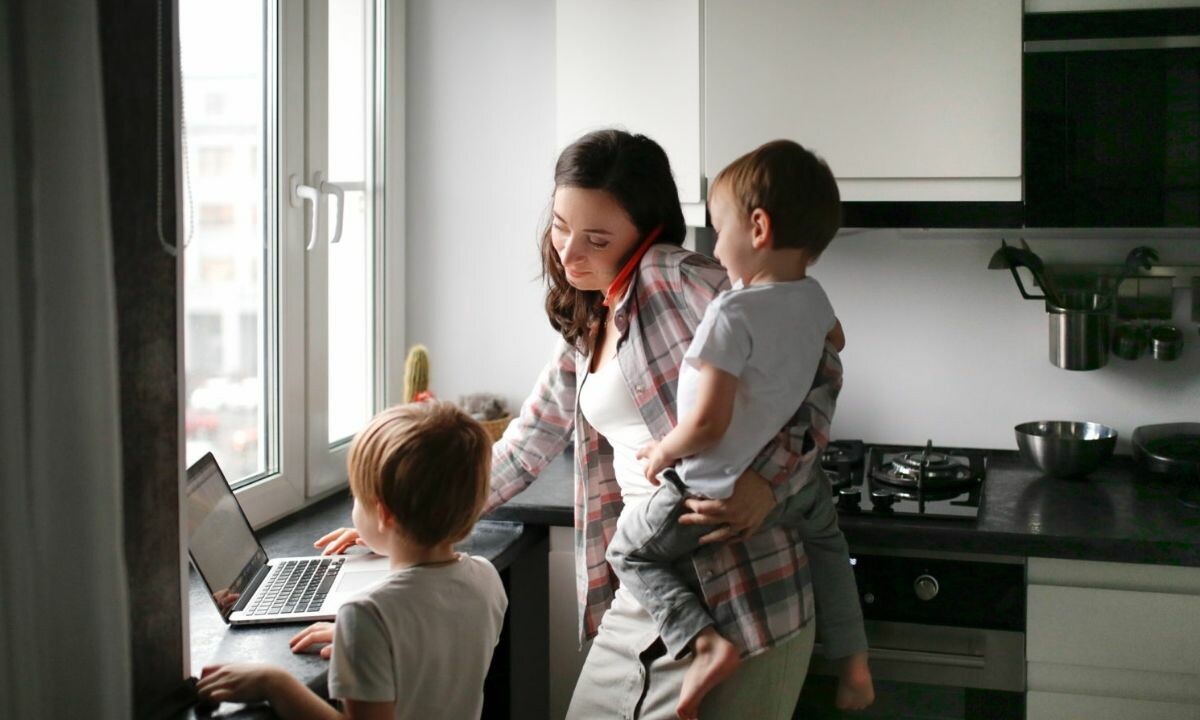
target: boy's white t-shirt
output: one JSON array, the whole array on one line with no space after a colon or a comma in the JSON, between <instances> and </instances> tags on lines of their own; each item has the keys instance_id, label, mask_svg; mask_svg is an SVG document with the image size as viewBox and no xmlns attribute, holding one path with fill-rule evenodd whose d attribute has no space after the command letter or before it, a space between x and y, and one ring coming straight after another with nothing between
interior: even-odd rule
<instances>
[{"instance_id":1,"label":"boy's white t-shirt","mask_svg":"<svg viewBox=\"0 0 1200 720\"><path fill-rule=\"evenodd\" d=\"M401 569L363 596L340 607L334 630L334 648L329 671L330 697L372 702L395 702L395 719L479 718L482 712L484 680L499 637L508 601L498 573L487 559L463 554L452 564Z\"/></svg>"},{"instance_id":2,"label":"boy's white t-shirt","mask_svg":"<svg viewBox=\"0 0 1200 720\"><path fill-rule=\"evenodd\" d=\"M811 277L796 281L756 285L722 292L709 305L686 353L679 377L677 409L679 418L687 417L695 408L700 359L739 378L732 417L727 431L715 447L680 461L679 473L690 490L713 498L724 499L732 493L735 481L768 442L795 413L811 389L822 357L825 341L836 320L832 305L819 283Z\"/></svg>"}]
</instances>

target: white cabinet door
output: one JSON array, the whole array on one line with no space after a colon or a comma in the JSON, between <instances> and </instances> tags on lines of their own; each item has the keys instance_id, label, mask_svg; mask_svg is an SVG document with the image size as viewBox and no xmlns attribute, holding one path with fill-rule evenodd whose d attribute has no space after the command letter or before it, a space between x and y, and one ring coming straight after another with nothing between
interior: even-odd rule
<instances>
[{"instance_id":1,"label":"white cabinet door","mask_svg":"<svg viewBox=\"0 0 1200 720\"><path fill-rule=\"evenodd\" d=\"M581 649L579 641L579 620L575 578L574 529L567 527L550 527L550 549L548 558L549 630L550 676L548 680L550 709L550 720L560 720L566 716L572 694L590 645L590 641Z\"/></svg>"},{"instance_id":2,"label":"white cabinet door","mask_svg":"<svg viewBox=\"0 0 1200 720\"><path fill-rule=\"evenodd\" d=\"M779 138L791 138L823 155L838 178L843 200L1020 200L1022 0L705 0L704 35L704 165L710 178L733 159L764 142Z\"/></svg>"},{"instance_id":3,"label":"white cabinet door","mask_svg":"<svg viewBox=\"0 0 1200 720\"><path fill-rule=\"evenodd\" d=\"M666 150L683 203L703 202L701 194L700 131L700 0L558 0L556 4L556 95L558 150L592 129L615 126L653 138Z\"/></svg>"}]
</instances>

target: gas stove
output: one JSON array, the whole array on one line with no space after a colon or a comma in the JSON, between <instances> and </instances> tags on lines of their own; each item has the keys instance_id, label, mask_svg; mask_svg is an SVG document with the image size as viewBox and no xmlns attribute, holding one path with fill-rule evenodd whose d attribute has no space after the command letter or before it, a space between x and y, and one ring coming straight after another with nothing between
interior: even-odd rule
<instances>
[{"instance_id":1,"label":"gas stove","mask_svg":"<svg viewBox=\"0 0 1200 720\"><path fill-rule=\"evenodd\" d=\"M843 512L882 517L900 518L909 517L974 521L979 512L987 466L987 450L935 447L930 440L925 446L868 445L852 440L831 442L823 454L821 461L834 489L838 509Z\"/></svg>"}]
</instances>

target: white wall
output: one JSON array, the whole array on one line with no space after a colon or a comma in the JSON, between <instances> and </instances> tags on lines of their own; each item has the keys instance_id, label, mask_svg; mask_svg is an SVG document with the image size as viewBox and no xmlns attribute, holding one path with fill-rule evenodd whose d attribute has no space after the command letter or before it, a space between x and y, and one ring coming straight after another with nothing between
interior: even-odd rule
<instances>
[{"instance_id":1,"label":"white wall","mask_svg":"<svg viewBox=\"0 0 1200 720\"><path fill-rule=\"evenodd\" d=\"M478 389L504 393L515 406L524 398L553 347L554 334L545 321L535 242L551 192L554 151L554 10L552 0L495 3L484 0L410 0L408 23L408 339L431 347L434 391L447 400ZM835 423L835 435L877 442L916 443L931 437L938 444L1014 448L1013 425L1030 419L1075 419L1101 422L1118 427L1124 452L1132 429L1139 424L1200 419L1200 338L1178 291L1176 316L1185 330L1185 355L1174 363L1112 359L1101 371L1067 372L1049 364L1047 319L1040 303L1021 299L1009 273L985 269L999 243L1000 233L874 231L838 237L814 270L827 289L847 330L846 382ZM1143 236L1133 239L1059 239L1031 233L1029 243L1048 262L1120 262L1131 247L1148 243L1159 250L1164 264L1200 263L1200 241Z\"/></svg>"},{"instance_id":2,"label":"white wall","mask_svg":"<svg viewBox=\"0 0 1200 720\"><path fill-rule=\"evenodd\" d=\"M1137 425L1182 420L1200 421L1200 336L1185 304L1187 291L1176 291L1175 317L1184 331L1186 347L1179 361L1165 363L1146 358L1131 362L1112 357L1104 369L1076 373L1056 368L1048 360L1048 325L1042 302L1022 299L1009 272L985 269L1000 240L996 232L870 231L836 238L813 271L831 297L849 337L844 355L845 383L833 429L836 437L857 437L876 442L915 443L932 438L936 444L1004 448L1016 448L1012 427L1022 421L1045 419L1089 420L1115 426L1120 434L1120 452L1128 452L1128 436ZM1200 264L1200 244L1194 239L1054 239L1043 232L1029 234L1029 244L1048 263L1121 263L1127 250L1146 243L1159 250L1162 264Z\"/></svg>"},{"instance_id":3,"label":"white wall","mask_svg":"<svg viewBox=\"0 0 1200 720\"><path fill-rule=\"evenodd\" d=\"M423 343L430 349L432 389L442 399L455 400L463 393L485 391L505 394L516 409L554 349L555 335L544 316L536 243L553 188L554 141L554 8L552 0L409 0L407 32L407 218L406 331L408 344Z\"/></svg>"}]
</instances>

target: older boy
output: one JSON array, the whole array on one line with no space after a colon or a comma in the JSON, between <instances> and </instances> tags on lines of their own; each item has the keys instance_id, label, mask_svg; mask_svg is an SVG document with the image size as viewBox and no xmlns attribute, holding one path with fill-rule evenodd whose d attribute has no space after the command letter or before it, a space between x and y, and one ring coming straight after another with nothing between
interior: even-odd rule
<instances>
[{"instance_id":1,"label":"older boy","mask_svg":"<svg viewBox=\"0 0 1200 720\"><path fill-rule=\"evenodd\" d=\"M759 450L794 413L812 387L827 337L839 347L845 340L828 299L817 281L807 276L807 268L829 244L840 225L840 200L835 180L824 161L794 142L776 140L734 161L716 177L710 195L710 212L718 237L715 256L727 270L734 288L712 300L686 354L679 381L678 424L667 436L641 449L647 479L658 485L658 474L680 460L681 480L668 470L668 480L637 513L622 521L606 556L620 579L654 618L667 649L677 657L693 651L677 710L680 718L697 718L702 698L740 665L736 646L718 634L703 602L672 570L671 562L693 552L708 528L679 525L683 501L690 495L725 499ZM841 708L864 708L874 700L860 606L845 541L837 524L827 483L812 481L831 418L812 418L801 472L811 475L808 485L770 516L767 522L799 528L809 560L818 608L817 620L830 657L843 658L837 703Z\"/></svg>"},{"instance_id":2,"label":"older boy","mask_svg":"<svg viewBox=\"0 0 1200 720\"><path fill-rule=\"evenodd\" d=\"M350 483L354 497L353 522L364 545L390 558L393 574L362 597L341 607L335 624L329 682L331 696L341 700L341 710L326 703L283 669L252 665L207 666L197 686L202 699L215 702L268 700L282 718L480 718L484 682L508 602L497 571L486 559L455 553L453 545L470 533L488 493L491 440L480 424L448 403L416 403L381 411L356 438L348 458Z\"/></svg>"}]
</instances>

